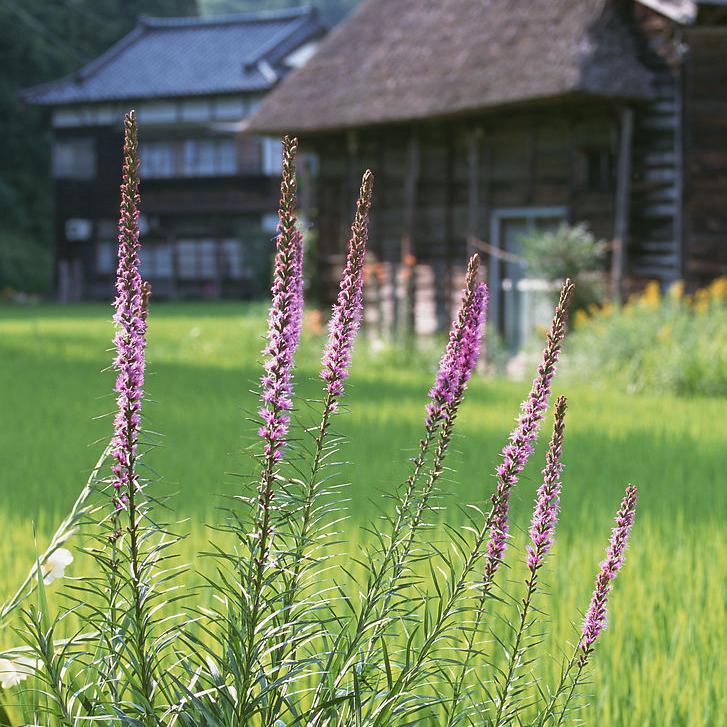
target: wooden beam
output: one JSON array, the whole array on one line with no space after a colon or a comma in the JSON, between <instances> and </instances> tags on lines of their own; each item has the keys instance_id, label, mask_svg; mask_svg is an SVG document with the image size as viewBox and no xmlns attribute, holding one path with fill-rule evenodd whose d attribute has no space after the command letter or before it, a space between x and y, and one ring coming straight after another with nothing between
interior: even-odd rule
<instances>
[{"instance_id":1,"label":"wooden beam","mask_svg":"<svg viewBox=\"0 0 727 727\"><path fill-rule=\"evenodd\" d=\"M617 167L617 183L615 205L614 238L614 247L612 257L611 279L613 296L618 301L622 300L624 275L626 269L629 235L629 221L631 190L631 173L634 118L633 108L625 107L621 110L619 147Z\"/></svg>"},{"instance_id":2,"label":"wooden beam","mask_svg":"<svg viewBox=\"0 0 727 727\"><path fill-rule=\"evenodd\" d=\"M406 318L403 322L406 328L406 333L415 331L416 313L416 291L415 270L416 252L414 240L414 230L416 206L417 189L420 171L421 157L419 132L415 126L411 132L408 148L406 168L404 182L404 196L403 227L400 247L401 261L404 277ZM395 270L394 277L394 308L393 325L396 330L399 324L399 315L396 289L398 282Z\"/></svg>"},{"instance_id":3,"label":"wooden beam","mask_svg":"<svg viewBox=\"0 0 727 727\"><path fill-rule=\"evenodd\" d=\"M467 240L467 258L471 257L477 250L475 240L479 239L481 234L479 229L480 217L480 177L482 128L476 128L469 133L467 140L468 193Z\"/></svg>"},{"instance_id":4,"label":"wooden beam","mask_svg":"<svg viewBox=\"0 0 727 727\"><path fill-rule=\"evenodd\" d=\"M455 152L454 145L457 128L447 124L445 128L446 142L446 158L444 208L445 252L446 258L440 266L443 270L441 282L436 279L436 272L434 282L436 306L436 330L447 330L449 322L454 315L453 306L453 271L459 266L454 264L457 253L456 252L454 229L455 225L455 170L454 166L455 158ZM462 261L456 261L460 266Z\"/></svg>"},{"instance_id":5,"label":"wooden beam","mask_svg":"<svg viewBox=\"0 0 727 727\"><path fill-rule=\"evenodd\" d=\"M539 127L537 122L533 122L530 127L528 138L528 166L529 170L527 184L527 206L535 205L537 189L538 167L538 131Z\"/></svg>"}]
</instances>

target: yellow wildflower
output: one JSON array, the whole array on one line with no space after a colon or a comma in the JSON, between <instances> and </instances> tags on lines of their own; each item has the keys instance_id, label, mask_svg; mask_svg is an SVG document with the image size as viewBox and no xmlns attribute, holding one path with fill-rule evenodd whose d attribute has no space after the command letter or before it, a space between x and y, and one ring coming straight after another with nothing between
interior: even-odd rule
<instances>
[{"instance_id":1,"label":"yellow wildflower","mask_svg":"<svg viewBox=\"0 0 727 727\"><path fill-rule=\"evenodd\" d=\"M656 309L661 301L661 293L658 281L650 281L647 285L640 299L640 302L647 307Z\"/></svg>"}]
</instances>

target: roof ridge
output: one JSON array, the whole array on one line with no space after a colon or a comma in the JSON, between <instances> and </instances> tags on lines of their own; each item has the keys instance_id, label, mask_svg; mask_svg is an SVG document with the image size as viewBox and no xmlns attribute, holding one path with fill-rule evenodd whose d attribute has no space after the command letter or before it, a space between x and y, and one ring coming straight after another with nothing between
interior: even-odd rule
<instances>
[{"instance_id":1,"label":"roof ridge","mask_svg":"<svg viewBox=\"0 0 727 727\"><path fill-rule=\"evenodd\" d=\"M307 16L301 16L296 24L292 28L288 27L281 29L275 34L264 44L246 58L243 64L248 65L263 60L286 41L292 33L305 26L309 19Z\"/></svg>"},{"instance_id":2,"label":"roof ridge","mask_svg":"<svg viewBox=\"0 0 727 727\"><path fill-rule=\"evenodd\" d=\"M317 16L317 9L309 3L295 8L287 8L275 10L254 11L205 16L164 17L141 15L138 20L139 25L152 29L161 29L221 25L277 21L282 20L294 20Z\"/></svg>"},{"instance_id":3,"label":"roof ridge","mask_svg":"<svg viewBox=\"0 0 727 727\"><path fill-rule=\"evenodd\" d=\"M105 65L144 34L146 28L140 24L137 25L114 43L101 54L77 69L57 79L33 85L22 90L23 97L29 100L38 94L62 82L79 82L86 79Z\"/></svg>"}]
</instances>

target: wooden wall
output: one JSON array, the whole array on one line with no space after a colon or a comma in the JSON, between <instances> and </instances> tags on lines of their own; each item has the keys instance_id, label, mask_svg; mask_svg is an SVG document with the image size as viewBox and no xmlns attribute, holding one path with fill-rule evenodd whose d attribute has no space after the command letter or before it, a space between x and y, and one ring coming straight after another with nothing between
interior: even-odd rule
<instances>
[{"instance_id":1,"label":"wooden wall","mask_svg":"<svg viewBox=\"0 0 727 727\"><path fill-rule=\"evenodd\" d=\"M727 275L727 25L692 28L685 34L689 51L684 60L685 198L685 274L692 287L703 285L718 275Z\"/></svg>"},{"instance_id":2,"label":"wooden wall","mask_svg":"<svg viewBox=\"0 0 727 727\"><path fill-rule=\"evenodd\" d=\"M118 219L119 187L121 176L123 136L120 129L115 127L94 126L55 130L57 139L94 138L97 157L96 176L90 180L58 179L53 180L56 289L60 287L60 268L69 266L74 272L73 295L80 298L107 298L113 292L111 276L99 274L96 268L95 240L69 241L66 235L66 223L69 218L89 219L96 228L101 221L114 221ZM263 214L273 214L277 210L279 195L278 179L260 174L258 163L255 173L213 178L201 177L144 179L142 158L141 211L148 218L161 218L167 231L175 228L175 221L193 218L204 220L206 233L213 237L219 220L235 220L248 217L257 221ZM239 154L259 154L260 144L244 138L238 141ZM229 294L237 297L242 293L234 288ZM235 236L229 230L226 235Z\"/></svg>"},{"instance_id":3,"label":"wooden wall","mask_svg":"<svg viewBox=\"0 0 727 727\"><path fill-rule=\"evenodd\" d=\"M416 296L430 317L419 329L444 328L451 315L472 238L489 241L491 215L496 208L563 206L568 209L570 223L587 222L596 235L610 239L613 233L614 188L589 188L586 152L596 149L616 155L618 140L618 114L615 108L583 101L476 118L376 128L303 140L319 157L317 220L319 239L321 299L330 303L343 259L352 212L361 173L369 166L375 173L375 192L370 234L371 257L385 264L386 275L393 280L401 276L400 267L411 254L418 269L412 285L427 279L436 289ZM392 280L381 284L391 289Z\"/></svg>"}]
</instances>

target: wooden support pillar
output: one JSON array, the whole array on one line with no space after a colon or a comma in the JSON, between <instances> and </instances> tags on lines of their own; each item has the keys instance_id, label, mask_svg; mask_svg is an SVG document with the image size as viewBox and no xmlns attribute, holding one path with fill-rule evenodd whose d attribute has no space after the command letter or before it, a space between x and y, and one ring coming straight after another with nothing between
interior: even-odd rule
<instances>
[{"instance_id":1,"label":"wooden support pillar","mask_svg":"<svg viewBox=\"0 0 727 727\"><path fill-rule=\"evenodd\" d=\"M404 198L403 227L400 248L400 254L401 264L404 275L404 295L405 319L401 321L401 313L399 309L397 289L399 277L395 265L393 273L393 307L392 326L395 332L403 321L405 332L414 332L416 321L416 287L415 272L416 252L414 240L414 231L416 208L417 189L420 171L420 142L418 129L413 128L409 140L406 168L404 182Z\"/></svg>"},{"instance_id":2,"label":"wooden support pillar","mask_svg":"<svg viewBox=\"0 0 727 727\"><path fill-rule=\"evenodd\" d=\"M629 107L624 107L621 111L618 159L617 164L617 183L615 205L614 236L614 244L611 271L612 295L616 301L621 301L623 294L623 284L627 261L631 190L631 173L634 118L633 110Z\"/></svg>"},{"instance_id":3,"label":"wooden support pillar","mask_svg":"<svg viewBox=\"0 0 727 727\"><path fill-rule=\"evenodd\" d=\"M467 139L468 196L467 235L467 255L468 259L477 251L476 240L480 239L480 183L481 147L482 131L480 127L470 132Z\"/></svg>"},{"instance_id":4,"label":"wooden support pillar","mask_svg":"<svg viewBox=\"0 0 727 727\"><path fill-rule=\"evenodd\" d=\"M537 123L533 122L530 128L528 136L528 168L529 166L527 189L527 206L534 206L536 202L538 170L538 131L539 127Z\"/></svg>"},{"instance_id":5,"label":"wooden support pillar","mask_svg":"<svg viewBox=\"0 0 727 727\"><path fill-rule=\"evenodd\" d=\"M454 314L456 306L453 302L454 280L453 282L454 270L461 266L461 261L455 259L458 255L455 243L455 152L454 145L456 132L452 127L448 127L446 133L446 157L444 209L445 213L445 252L446 258L440 267L444 269L441 281L437 280L440 276L435 273L434 281L436 306L436 329L446 331Z\"/></svg>"},{"instance_id":6,"label":"wooden support pillar","mask_svg":"<svg viewBox=\"0 0 727 727\"><path fill-rule=\"evenodd\" d=\"M313 204L313 174L311 168L311 159L310 154L299 154L297 168L299 179L299 204L300 214L305 224L306 229L310 228L312 224Z\"/></svg>"}]
</instances>

